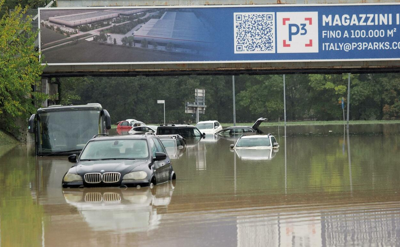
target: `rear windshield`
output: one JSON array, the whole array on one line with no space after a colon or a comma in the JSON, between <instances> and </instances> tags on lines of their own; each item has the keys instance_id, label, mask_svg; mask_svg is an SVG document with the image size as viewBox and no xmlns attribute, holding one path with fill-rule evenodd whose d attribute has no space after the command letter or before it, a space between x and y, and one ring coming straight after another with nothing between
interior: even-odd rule
<instances>
[{"instance_id":1,"label":"rear windshield","mask_svg":"<svg viewBox=\"0 0 400 247\"><path fill-rule=\"evenodd\" d=\"M213 129L214 127L213 123L200 123L196 125L197 128L201 130L202 129Z\"/></svg>"}]
</instances>

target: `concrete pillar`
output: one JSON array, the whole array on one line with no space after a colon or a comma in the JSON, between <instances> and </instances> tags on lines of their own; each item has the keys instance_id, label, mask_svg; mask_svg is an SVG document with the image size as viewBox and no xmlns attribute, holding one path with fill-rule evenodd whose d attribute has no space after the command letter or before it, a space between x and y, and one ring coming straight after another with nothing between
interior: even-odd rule
<instances>
[{"instance_id":1,"label":"concrete pillar","mask_svg":"<svg viewBox=\"0 0 400 247\"><path fill-rule=\"evenodd\" d=\"M50 89L50 78L46 77L42 77L41 82L41 90L40 90L41 92L46 94L49 95ZM49 100L46 100L42 103L42 107L47 107L49 106L48 101Z\"/></svg>"}]
</instances>

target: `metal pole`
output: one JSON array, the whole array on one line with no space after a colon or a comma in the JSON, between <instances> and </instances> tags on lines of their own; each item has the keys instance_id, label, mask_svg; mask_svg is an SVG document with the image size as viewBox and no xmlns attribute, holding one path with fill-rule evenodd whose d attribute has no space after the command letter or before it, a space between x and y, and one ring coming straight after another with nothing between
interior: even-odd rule
<instances>
[{"instance_id":1,"label":"metal pole","mask_svg":"<svg viewBox=\"0 0 400 247\"><path fill-rule=\"evenodd\" d=\"M166 121L165 108L165 101L163 105L164 105L164 127L166 125Z\"/></svg>"},{"instance_id":2,"label":"metal pole","mask_svg":"<svg viewBox=\"0 0 400 247\"><path fill-rule=\"evenodd\" d=\"M351 73L348 73L348 89L347 104L347 128L349 128L349 120L350 104L350 79L351 81L350 77Z\"/></svg>"},{"instance_id":3,"label":"metal pole","mask_svg":"<svg viewBox=\"0 0 400 247\"><path fill-rule=\"evenodd\" d=\"M286 127L286 119L287 121L286 114L286 91L285 87L286 89L285 82L285 73L283 76L283 89L284 105L284 124Z\"/></svg>"},{"instance_id":4,"label":"metal pole","mask_svg":"<svg viewBox=\"0 0 400 247\"><path fill-rule=\"evenodd\" d=\"M286 126L284 126L284 132L285 148L285 195L287 195L287 141Z\"/></svg>"},{"instance_id":5,"label":"metal pole","mask_svg":"<svg viewBox=\"0 0 400 247\"><path fill-rule=\"evenodd\" d=\"M235 77L233 74L232 79L232 84L233 100L233 123L235 127L236 125L236 116L235 101Z\"/></svg>"},{"instance_id":6,"label":"metal pole","mask_svg":"<svg viewBox=\"0 0 400 247\"><path fill-rule=\"evenodd\" d=\"M197 105L196 110L196 125L199 121L199 108Z\"/></svg>"}]
</instances>

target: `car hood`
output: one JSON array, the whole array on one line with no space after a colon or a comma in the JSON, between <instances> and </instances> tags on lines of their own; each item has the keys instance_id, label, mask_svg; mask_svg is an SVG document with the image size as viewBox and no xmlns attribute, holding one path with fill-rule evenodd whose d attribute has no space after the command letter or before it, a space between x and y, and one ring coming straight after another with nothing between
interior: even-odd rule
<instances>
[{"instance_id":1,"label":"car hood","mask_svg":"<svg viewBox=\"0 0 400 247\"><path fill-rule=\"evenodd\" d=\"M255 123L253 124L252 129L256 130L258 134L259 133L263 133L262 132L259 128L259 127L262 122L266 122L267 120L267 118L262 118L262 117L258 119L257 119Z\"/></svg>"},{"instance_id":2,"label":"car hood","mask_svg":"<svg viewBox=\"0 0 400 247\"><path fill-rule=\"evenodd\" d=\"M105 160L103 161L81 161L75 168L76 173L80 174L100 172L103 170L106 172L119 172L123 174L131 171L140 166L147 166L149 161L145 160Z\"/></svg>"}]
</instances>

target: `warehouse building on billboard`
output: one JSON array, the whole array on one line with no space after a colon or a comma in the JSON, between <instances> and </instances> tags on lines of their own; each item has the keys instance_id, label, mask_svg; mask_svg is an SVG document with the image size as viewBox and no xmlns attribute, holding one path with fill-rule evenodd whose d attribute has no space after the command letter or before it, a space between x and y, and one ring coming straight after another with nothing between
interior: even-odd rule
<instances>
[{"instance_id":1,"label":"warehouse building on billboard","mask_svg":"<svg viewBox=\"0 0 400 247\"><path fill-rule=\"evenodd\" d=\"M127 9L115 10L95 11L82 13L66 15L59 16L49 17L49 21L56 24L63 25L70 27L76 27L82 25L90 24L96 22L108 20L116 18L122 16L128 16L141 13L146 12L146 10L140 9L127 10Z\"/></svg>"},{"instance_id":2,"label":"warehouse building on billboard","mask_svg":"<svg viewBox=\"0 0 400 247\"><path fill-rule=\"evenodd\" d=\"M210 28L204 21L197 17L195 13L187 11L168 11L159 19L151 19L138 30L134 32L135 42L145 40L152 42L155 42L160 45L166 45L171 44L175 47L183 47L193 49L200 49L205 48L211 45Z\"/></svg>"}]
</instances>

